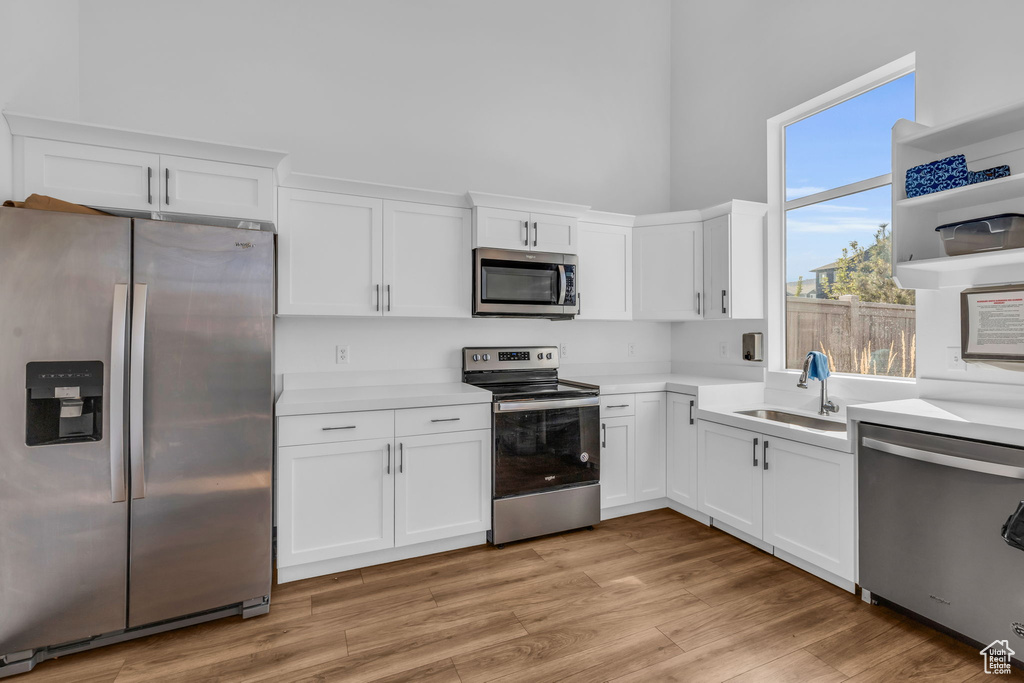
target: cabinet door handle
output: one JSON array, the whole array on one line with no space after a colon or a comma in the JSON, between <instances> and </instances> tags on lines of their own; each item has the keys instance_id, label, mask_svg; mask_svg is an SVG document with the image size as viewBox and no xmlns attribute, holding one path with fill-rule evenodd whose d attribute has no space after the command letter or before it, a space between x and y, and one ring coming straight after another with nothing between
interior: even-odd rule
<instances>
[{"instance_id":1,"label":"cabinet door handle","mask_svg":"<svg viewBox=\"0 0 1024 683\"><path fill-rule=\"evenodd\" d=\"M153 171L152 167L147 167L147 204L153 204L152 187Z\"/></svg>"},{"instance_id":2,"label":"cabinet door handle","mask_svg":"<svg viewBox=\"0 0 1024 683\"><path fill-rule=\"evenodd\" d=\"M354 425L349 425L345 426L322 427L322 431L346 430L350 429L354 429L358 426Z\"/></svg>"},{"instance_id":3,"label":"cabinet door handle","mask_svg":"<svg viewBox=\"0 0 1024 683\"><path fill-rule=\"evenodd\" d=\"M758 451L759 439L754 437L753 442L753 466L757 467L759 463L758 460Z\"/></svg>"},{"instance_id":4,"label":"cabinet door handle","mask_svg":"<svg viewBox=\"0 0 1024 683\"><path fill-rule=\"evenodd\" d=\"M380 284L375 285L376 299L376 311L380 312L380 305L381 301L380 292Z\"/></svg>"},{"instance_id":5,"label":"cabinet door handle","mask_svg":"<svg viewBox=\"0 0 1024 683\"><path fill-rule=\"evenodd\" d=\"M534 236L533 245L535 248L538 244L538 223L536 222L535 221L533 225L534 229Z\"/></svg>"},{"instance_id":6,"label":"cabinet door handle","mask_svg":"<svg viewBox=\"0 0 1024 683\"><path fill-rule=\"evenodd\" d=\"M524 221L525 235L524 242L524 246L529 246L529 221Z\"/></svg>"},{"instance_id":7,"label":"cabinet door handle","mask_svg":"<svg viewBox=\"0 0 1024 683\"><path fill-rule=\"evenodd\" d=\"M391 286L389 283L386 287L387 303L387 307L386 309L389 313L391 310Z\"/></svg>"},{"instance_id":8,"label":"cabinet door handle","mask_svg":"<svg viewBox=\"0 0 1024 683\"><path fill-rule=\"evenodd\" d=\"M399 473L404 473L404 452L403 445L401 442L398 444L399 458Z\"/></svg>"},{"instance_id":9,"label":"cabinet door handle","mask_svg":"<svg viewBox=\"0 0 1024 683\"><path fill-rule=\"evenodd\" d=\"M602 448L606 448L606 424L602 423L601 427L602 429L602 442L601 444Z\"/></svg>"},{"instance_id":10,"label":"cabinet door handle","mask_svg":"<svg viewBox=\"0 0 1024 683\"><path fill-rule=\"evenodd\" d=\"M391 445L389 442L386 446L387 460L387 464L386 473L390 475L391 471Z\"/></svg>"},{"instance_id":11,"label":"cabinet door handle","mask_svg":"<svg viewBox=\"0 0 1024 683\"><path fill-rule=\"evenodd\" d=\"M169 168L165 168L165 204L169 206L170 202L169 184L170 176L170 172Z\"/></svg>"},{"instance_id":12,"label":"cabinet door handle","mask_svg":"<svg viewBox=\"0 0 1024 683\"><path fill-rule=\"evenodd\" d=\"M609 409L628 408L629 404L622 404L618 405L610 405L606 407Z\"/></svg>"},{"instance_id":13,"label":"cabinet door handle","mask_svg":"<svg viewBox=\"0 0 1024 683\"><path fill-rule=\"evenodd\" d=\"M696 310L697 315L701 315L701 293L697 291L697 312Z\"/></svg>"},{"instance_id":14,"label":"cabinet door handle","mask_svg":"<svg viewBox=\"0 0 1024 683\"><path fill-rule=\"evenodd\" d=\"M767 452L769 444L768 440L764 440L762 453L763 467L764 470L768 470L769 468Z\"/></svg>"},{"instance_id":15,"label":"cabinet door handle","mask_svg":"<svg viewBox=\"0 0 1024 683\"><path fill-rule=\"evenodd\" d=\"M727 290L722 290L722 311L721 309L722 314L726 314L727 312L726 301L727 294Z\"/></svg>"},{"instance_id":16,"label":"cabinet door handle","mask_svg":"<svg viewBox=\"0 0 1024 683\"><path fill-rule=\"evenodd\" d=\"M453 417L455 418L434 419L430 419L432 423L460 421L462 419L458 417Z\"/></svg>"},{"instance_id":17,"label":"cabinet door handle","mask_svg":"<svg viewBox=\"0 0 1024 683\"><path fill-rule=\"evenodd\" d=\"M581 296L580 292L576 294L577 304L578 309L577 311L577 315L581 315L582 311Z\"/></svg>"},{"instance_id":18,"label":"cabinet door handle","mask_svg":"<svg viewBox=\"0 0 1024 683\"><path fill-rule=\"evenodd\" d=\"M694 425L694 412L695 400L691 400L689 403L689 424Z\"/></svg>"}]
</instances>

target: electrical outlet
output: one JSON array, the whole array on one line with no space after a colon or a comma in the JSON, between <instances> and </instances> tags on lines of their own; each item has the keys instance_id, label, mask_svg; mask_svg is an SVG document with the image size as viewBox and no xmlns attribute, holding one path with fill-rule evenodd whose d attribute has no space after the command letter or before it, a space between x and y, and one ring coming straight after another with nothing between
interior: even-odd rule
<instances>
[{"instance_id":1,"label":"electrical outlet","mask_svg":"<svg viewBox=\"0 0 1024 683\"><path fill-rule=\"evenodd\" d=\"M961 347L947 347L947 370L956 371L966 371L966 364L961 355Z\"/></svg>"},{"instance_id":2,"label":"electrical outlet","mask_svg":"<svg viewBox=\"0 0 1024 683\"><path fill-rule=\"evenodd\" d=\"M632 342L627 344L627 353L628 357L636 357L636 344Z\"/></svg>"},{"instance_id":3,"label":"electrical outlet","mask_svg":"<svg viewBox=\"0 0 1024 683\"><path fill-rule=\"evenodd\" d=\"M727 342L719 342L718 351L719 357L724 358L728 357L728 346Z\"/></svg>"},{"instance_id":4,"label":"electrical outlet","mask_svg":"<svg viewBox=\"0 0 1024 683\"><path fill-rule=\"evenodd\" d=\"M564 358L568 356L568 347L567 343L562 342L559 347L559 354L560 358Z\"/></svg>"},{"instance_id":5,"label":"electrical outlet","mask_svg":"<svg viewBox=\"0 0 1024 683\"><path fill-rule=\"evenodd\" d=\"M336 345L336 364L348 364L349 362L350 354L349 345Z\"/></svg>"}]
</instances>

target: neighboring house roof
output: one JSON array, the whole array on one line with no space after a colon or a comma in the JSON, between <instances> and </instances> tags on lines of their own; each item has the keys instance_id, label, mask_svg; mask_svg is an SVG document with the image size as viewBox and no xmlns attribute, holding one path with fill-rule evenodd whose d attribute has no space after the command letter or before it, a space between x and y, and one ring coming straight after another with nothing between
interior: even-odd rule
<instances>
[{"instance_id":1,"label":"neighboring house roof","mask_svg":"<svg viewBox=\"0 0 1024 683\"><path fill-rule=\"evenodd\" d=\"M821 271L834 270L838 268L838 263L839 262L835 261L828 264L812 269L811 268L811 272L817 272Z\"/></svg>"}]
</instances>

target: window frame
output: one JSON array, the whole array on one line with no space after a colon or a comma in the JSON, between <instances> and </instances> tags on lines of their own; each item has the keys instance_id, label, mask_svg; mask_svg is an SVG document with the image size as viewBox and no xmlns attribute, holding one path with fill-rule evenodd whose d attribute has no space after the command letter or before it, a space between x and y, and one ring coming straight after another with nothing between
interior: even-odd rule
<instances>
[{"instance_id":1,"label":"window frame","mask_svg":"<svg viewBox=\"0 0 1024 683\"><path fill-rule=\"evenodd\" d=\"M885 84L916 71L916 53L910 53L767 120L767 185L768 197L766 259L767 370L770 377L786 381L799 374L800 370L786 368L786 229L786 211L892 184L891 172L792 200L786 200L785 171L785 131L788 126ZM896 382L902 384L916 382L916 377L900 378L881 375L866 375L850 373L832 373L845 380L875 384ZM915 109L917 83L915 78Z\"/></svg>"}]
</instances>

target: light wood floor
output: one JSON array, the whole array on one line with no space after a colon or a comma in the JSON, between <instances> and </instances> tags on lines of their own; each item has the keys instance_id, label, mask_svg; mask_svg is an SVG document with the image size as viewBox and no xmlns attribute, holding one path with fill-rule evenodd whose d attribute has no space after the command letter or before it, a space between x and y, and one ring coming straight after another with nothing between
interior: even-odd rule
<instances>
[{"instance_id":1,"label":"light wood floor","mask_svg":"<svg viewBox=\"0 0 1024 683\"><path fill-rule=\"evenodd\" d=\"M235 617L46 662L15 682L90 681L418 681L444 683L551 681L807 681L990 680L975 649L844 592L723 533L665 509L604 522L596 528L509 545L503 550L483 546L275 586L270 614L244 621Z\"/></svg>"}]
</instances>

